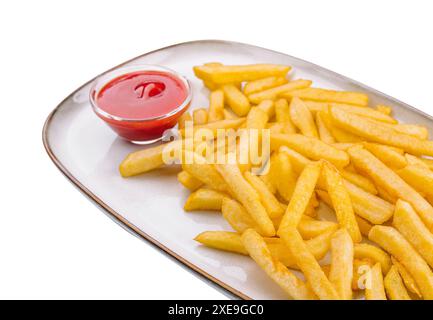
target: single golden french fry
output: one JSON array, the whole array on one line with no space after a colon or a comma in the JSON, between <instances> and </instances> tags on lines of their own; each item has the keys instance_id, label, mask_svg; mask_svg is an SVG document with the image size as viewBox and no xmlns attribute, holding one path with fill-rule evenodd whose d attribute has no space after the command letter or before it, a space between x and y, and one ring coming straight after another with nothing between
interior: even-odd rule
<instances>
[{"instance_id":1,"label":"single golden french fry","mask_svg":"<svg viewBox=\"0 0 433 320\"><path fill-rule=\"evenodd\" d=\"M425 127L421 125L407 124L394 124L379 122L375 122L378 121L374 119L370 119L374 122L378 124L386 127L396 132L396 133L403 134L422 140L427 140L428 138L428 129Z\"/></svg>"},{"instance_id":2,"label":"single golden french fry","mask_svg":"<svg viewBox=\"0 0 433 320\"><path fill-rule=\"evenodd\" d=\"M348 232L355 243L362 241L362 236L357 223L350 196L344 184L343 179L338 172L336 168L329 163L325 161L322 171L326 182L328 193L331 199L333 208L334 208L338 222L341 228L345 228Z\"/></svg>"},{"instance_id":3,"label":"single golden french fry","mask_svg":"<svg viewBox=\"0 0 433 320\"><path fill-rule=\"evenodd\" d=\"M285 77L291 68L288 66L272 64L252 64L250 65L213 65L195 66L193 69L197 77L204 80L209 80L216 84L221 84L248 81L252 81L272 76L281 77Z\"/></svg>"},{"instance_id":4,"label":"single golden french fry","mask_svg":"<svg viewBox=\"0 0 433 320\"><path fill-rule=\"evenodd\" d=\"M396 171L398 175L410 185L417 190L422 193L433 197L433 173L430 169L417 164L411 164L401 169Z\"/></svg>"},{"instance_id":5,"label":"single golden french fry","mask_svg":"<svg viewBox=\"0 0 433 320\"><path fill-rule=\"evenodd\" d=\"M287 154L281 153L277 153L272 158L270 171L271 177L280 195L287 202L289 202L292 196L296 183L296 177L292 169L291 163Z\"/></svg>"},{"instance_id":6,"label":"single golden french fry","mask_svg":"<svg viewBox=\"0 0 433 320\"><path fill-rule=\"evenodd\" d=\"M388 272L391 266L391 261L390 257L386 252L379 248L375 246L365 243L358 243L354 245L354 254L355 258L362 260L367 259L376 263L381 263L381 269L385 275Z\"/></svg>"},{"instance_id":7,"label":"single golden french fry","mask_svg":"<svg viewBox=\"0 0 433 320\"><path fill-rule=\"evenodd\" d=\"M388 106L382 105L377 105L376 108L376 110L382 113L387 115L391 115L392 111L392 108Z\"/></svg>"},{"instance_id":8,"label":"single golden french fry","mask_svg":"<svg viewBox=\"0 0 433 320\"><path fill-rule=\"evenodd\" d=\"M292 273L280 262L274 259L270 251L262 237L258 233L251 229L249 229L243 233L241 239L244 246L251 257L267 274L273 280L291 297L295 299L299 299L303 300L308 299L314 299L315 297L314 293L306 286L304 282L299 279Z\"/></svg>"},{"instance_id":9,"label":"single golden french fry","mask_svg":"<svg viewBox=\"0 0 433 320\"><path fill-rule=\"evenodd\" d=\"M220 211L222 206L222 202L226 195L220 192L205 188L201 188L192 193L188 198L184 206L184 211L207 210L215 210Z\"/></svg>"},{"instance_id":10,"label":"single golden french fry","mask_svg":"<svg viewBox=\"0 0 433 320\"><path fill-rule=\"evenodd\" d=\"M411 300L411 299L403 283L403 281L398 271L396 266L392 266L386 276L384 280L384 285L387 295L390 300Z\"/></svg>"},{"instance_id":11,"label":"single golden french fry","mask_svg":"<svg viewBox=\"0 0 433 320\"><path fill-rule=\"evenodd\" d=\"M224 92L221 90L215 90L210 93L209 101L209 105L208 120L210 122L218 121L219 120L223 120L224 118L223 109L224 111Z\"/></svg>"},{"instance_id":12,"label":"single golden french fry","mask_svg":"<svg viewBox=\"0 0 433 320\"><path fill-rule=\"evenodd\" d=\"M290 115L292 122L300 131L304 135L310 137L318 137L318 133L316 128L312 114L303 102L303 101L296 97L291 100L290 107Z\"/></svg>"},{"instance_id":13,"label":"single golden french fry","mask_svg":"<svg viewBox=\"0 0 433 320\"><path fill-rule=\"evenodd\" d=\"M193 112L193 121L194 125L203 125L208 123L208 119L209 119L207 110L203 108L198 108L200 109L195 109Z\"/></svg>"},{"instance_id":14,"label":"single golden french fry","mask_svg":"<svg viewBox=\"0 0 433 320\"><path fill-rule=\"evenodd\" d=\"M257 107L258 108L262 110L267 114L268 118L269 119L273 118L275 114L275 106L274 101L270 100L264 100L258 104Z\"/></svg>"},{"instance_id":15,"label":"single golden french fry","mask_svg":"<svg viewBox=\"0 0 433 320\"><path fill-rule=\"evenodd\" d=\"M316 113L316 124L318 131L319 136L322 141L328 144L332 144L335 143L335 139L332 135L326 124L326 120L324 120L322 111Z\"/></svg>"},{"instance_id":16,"label":"single golden french fry","mask_svg":"<svg viewBox=\"0 0 433 320\"><path fill-rule=\"evenodd\" d=\"M399 199L396 204L393 220L393 225L419 253L432 268L433 266L433 235L426 227L409 203Z\"/></svg>"},{"instance_id":17,"label":"single golden french fry","mask_svg":"<svg viewBox=\"0 0 433 320\"><path fill-rule=\"evenodd\" d=\"M205 231L196 236L194 240L208 247L220 250L241 254L248 255L248 253L243 244L241 240L240 235L235 232L219 231Z\"/></svg>"},{"instance_id":18,"label":"single golden french fry","mask_svg":"<svg viewBox=\"0 0 433 320\"><path fill-rule=\"evenodd\" d=\"M392 195L396 196L401 199L409 202L413 206L417 213L430 230L433 230L433 207L416 191L395 173L372 154L358 145L349 149L348 152L354 165L363 172L370 176L377 185L382 187Z\"/></svg>"},{"instance_id":19,"label":"single golden french fry","mask_svg":"<svg viewBox=\"0 0 433 320\"><path fill-rule=\"evenodd\" d=\"M407 164L410 165L416 165L422 167L426 169L430 169L428 165L423 161L422 162L421 158L415 156L407 153L405 153L404 156L407 161Z\"/></svg>"},{"instance_id":20,"label":"single golden french fry","mask_svg":"<svg viewBox=\"0 0 433 320\"><path fill-rule=\"evenodd\" d=\"M323 233L330 231L335 232L338 228L338 224L335 223L330 221L322 221L310 219L303 219L299 222L298 227L298 229L302 237L306 240L314 238Z\"/></svg>"},{"instance_id":21,"label":"single golden french fry","mask_svg":"<svg viewBox=\"0 0 433 320\"><path fill-rule=\"evenodd\" d=\"M374 195L378 194L378 192L375 186L371 180L357 173L349 171L343 168L339 170L340 173L343 178L355 185L370 193Z\"/></svg>"},{"instance_id":22,"label":"single golden french fry","mask_svg":"<svg viewBox=\"0 0 433 320\"><path fill-rule=\"evenodd\" d=\"M269 100L267 99L273 100L277 99L279 95L286 92L290 92L291 90L295 90L309 87L313 83L309 80L300 79L291 81L286 84L255 93L249 95L248 98L252 103L257 104L264 100Z\"/></svg>"},{"instance_id":23,"label":"single golden french fry","mask_svg":"<svg viewBox=\"0 0 433 320\"><path fill-rule=\"evenodd\" d=\"M183 186L192 191L194 191L201 187L203 184L203 182L197 179L191 175L187 172L183 170L180 172L179 172L177 176L178 180Z\"/></svg>"},{"instance_id":24,"label":"single golden french fry","mask_svg":"<svg viewBox=\"0 0 433 320\"><path fill-rule=\"evenodd\" d=\"M346 300L351 300L352 296L353 263L354 256L353 241L346 229L340 229L334 233L331 242L331 254L332 258L331 262L331 266L329 274L329 281L333 284L341 299Z\"/></svg>"},{"instance_id":25,"label":"single golden french fry","mask_svg":"<svg viewBox=\"0 0 433 320\"><path fill-rule=\"evenodd\" d=\"M224 116L224 119L231 120L240 118L239 117L239 116L233 112L233 110L225 108L224 108L223 112Z\"/></svg>"},{"instance_id":26,"label":"single golden french fry","mask_svg":"<svg viewBox=\"0 0 433 320\"><path fill-rule=\"evenodd\" d=\"M185 127L185 123L188 121L192 121L192 119L191 114L187 111L186 111L179 117L178 122L178 128L181 129Z\"/></svg>"},{"instance_id":27,"label":"single golden french fry","mask_svg":"<svg viewBox=\"0 0 433 320\"><path fill-rule=\"evenodd\" d=\"M360 231L363 236L368 237L368 235L370 231L373 226L371 223L357 215L356 218Z\"/></svg>"},{"instance_id":28,"label":"single golden french fry","mask_svg":"<svg viewBox=\"0 0 433 320\"><path fill-rule=\"evenodd\" d=\"M339 91L317 88L310 88L312 87L293 91L291 91L281 95L283 97L291 99L291 98L296 97L307 100L330 102L363 106L368 106L368 96L362 93L356 92Z\"/></svg>"},{"instance_id":29,"label":"single golden french fry","mask_svg":"<svg viewBox=\"0 0 433 320\"><path fill-rule=\"evenodd\" d=\"M289 105L286 99L278 99L275 103L275 109L276 121L279 123L284 124L284 129L282 133L296 133L296 129L294 125L291 120L290 114L290 110Z\"/></svg>"},{"instance_id":30,"label":"single golden french fry","mask_svg":"<svg viewBox=\"0 0 433 320\"><path fill-rule=\"evenodd\" d=\"M398 259L398 260L408 271L414 279L422 295L426 299L433 299L433 273L428 265L421 256L417 253L406 239L394 228L385 226L375 226L370 230L369 239L379 244L383 248Z\"/></svg>"},{"instance_id":31,"label":"single golden french fry","mask_svg":"<svg viewBox=\"0 0 433 320\"><path fill-rule=\"evenodd\" d=\"M282 217L284 213L284 209L281 204L268 188L266 184L257 176L252 174L252 173L247 171L244 174L245 179L249 182L252 187L256 190L260 197L260 199L271 219Z\"/></svg>"},{"instance_id":32,"label":"single golden french fry","mask_svg":"<svg viewBox=\"0 0 433 320\"><path fill-rule=\"evenodd\" d=\"M282 240L289 249L301 271L303 272L305 277L312 289L319 299L326 300L335 300L339 298L339 295L329 280L324 273L319 264L306 245L301 236L295 227L289 227L281 236Z\"/></svg>"},{"instance_id":33,"label":"single golden french fry","mask_svg":"<svg viewBox=\"0 0 433 320\"><path fill-rule=\"evenodd\" d=\"M385 164L393 169L399 169L404 167L407 165L407 161L403 154L396 150L396 148L385 145L374 143L363 142L363 146Z\"/></svg>"},{"instance_id":34,"label":"single golden french fry","mask_svg":"<svg viewBox=\"0 0 433 320\"><path fill-rule=\"evenodd\" d=\"M334 123L339 127L352 133L362 137L370 141L384 144L400 148L408 152L416 155L420 154L432 156L433 154L433 141L422 140L409 135L400 133L389 127L384 124L380 124L371 120L359 116L354 114L343 111L337 108L330 108L330 112Z\"/></svg>"},{"instance_id":35,"label":"single golden french fry","mask_svg":"<svg viewBox=\"0 0 433 320\"><path fill-rule=\"evenodd\" d=\"M419 297L420 298L422 297L421 293L413 277L412 276L408 271L397 259L392 256L391 255L391 259L393 264L397 269L401 277L402 278L406 288L412 293Z\"/></svg>"},{"instance_id":36,"label":"single golden french fry","mask_svg":"<svg viewBox=\"0 0 433 320\"><path fill-rule=\"evenodd\" d=\"M291 199L278 229L278 233L282 238L282 234L289 232L292 227L296 229L307 207L314 192L315 187L321 171L321 163L318 162L307 165L299 177L292 195Z\"/></svg>"},{"instance_id":37,"label":"single golden french fry","mask_svg":"<svg viewBox=\"0 0 433 320\"><path fill-rule=\"evenodd\" d=\"M323 142L316 138L308 137L298 134L273 134L271 137L271 149L275 150L283 146L287 146L291 148L305 156L314 160L318 160L325 159L332 163L338 167L344 167L349 164L349 158L347 153Z\"/></svg>"},{"instance_id":38,"label":"single golden french fry","mask_svg":"<svg viewBox=\"0 0 433 320\"><path fill-rule=\"evenodd\" d=\"M269 118L266 112L261 109L258 107L253 107L247 115L246 126L249 129L258 129L260 130L265 128Z\"/></svg>"},{"instance_id":39,"label":"single golden french fry","mask_svg":"<svg viewBox=\"0 0 433 320\"><path fill-rule=\"evenodd\" d=\"M380 263L376 263L370 270L369 276L370 278L370 285L367 285L365 289L365 296L366 300L387 300L383 281L383 277Z\"/></svg>"},{"instance_id":40,"label":"single golden french fry","mask_svg":"<svg viewBox=\"0 0 433 320\"><path fill-rule=\"evenodd\" d=\"M259 80L251 81L247 82L243 90L244 94L248 96L249 95L258 92L262 91L278 86L282 85L288 82L288 80L284 77L266 77L268 78L257 79Z\"/></svg>"},{"instance_id":41,"label":"single golden french fry","mask_svg":"<svg viewBox=\"0 0 433 320\"><path fill-rule=\"evenodd\" d=\"M385 200L386 201L390 203L395 204L396 203L398 199L396 196L392 195L386 190L382 187L381 186L377 186L378 194L378 196Z\"/></svg>"},{"instance_id":42,"label":"single golden french fry","mask_svg":"<svg viewBox=\"0 0 433 320\"><path fill-rule=\"evenodd\" d=\"M222 86L222 91L223 89L225 100L226 98L227 103L234 112L239 116L243 116L247 115L250 110L250 104L247 98L236 86L229 84Z\"/></svg>"},{"instance_id":43,"label":"single golden french fry","mask_svg":"<svg viewBox=\"0 0 433 320\"><path fill-rule=\"evenodd\" d=\"M266 236L275 236L275 228L266 210L260 201L260 197L253 187L246 181L237 165L233 165L225 164L227 165L217 164L216 167L218 171L224 179L229 187L229 188L233 194L245 208L257 224L260 229L262 234Z\"/></svg>"},{"instance_id":44,"label":"single golden french fry","mask_svg":"<svg viewBox=\"0 0 433 320\"><path fill-rule=\"evenodd\" d=\"M249 214L241 204L235 200L226 197L222 201L222 206L221 208L222 214L225 219L231 226L236 232L242 233L246 230L252 228L256 229L259 233L261 231L256 224Z\"/></svg>"}]
</instances>

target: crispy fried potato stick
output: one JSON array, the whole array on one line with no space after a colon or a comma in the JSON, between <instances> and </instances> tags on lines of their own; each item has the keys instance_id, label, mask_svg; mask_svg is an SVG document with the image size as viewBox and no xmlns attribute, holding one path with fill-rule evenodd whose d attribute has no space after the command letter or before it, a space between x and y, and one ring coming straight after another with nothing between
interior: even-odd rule
<instances>
[{"instance_id":1,"label":"crispy fried potato stick","mask_svg":"<svg viewBox=\"0 0 433 320\"><path fill-rule=\"evenodd\" d=\"M378 194L378 192L375 186L371 180L357 173L349 171L345 169L340 169L339 171L342 177L346 180L368 192L374 195Z\"/></svg>"},{"instance_id":2,"label":"crispy fried potato stick","mask_svg":"<svg viewBox=\"0 0 433 320\"><path fill-rule=\"evenodd\" d=\"M417 251L426 261L433 268L433 235L426 227L409 203L402 200L397 200L393 221L393 225Z\"/></svg>"},{"instance_id":3,"label":"crispy fried potato stick","mask_svg":"<svg viewBox=\"0 0 433 320\"><path fill-rule=\"evenodd\" d=\"M248 255L248 253L245 249L244 245L242 243L241 238L239 234L235 232L221 231L205 231L196 236L194 240L208 247L215 249L236 253L246 255Z\"/></svg>"},{"instance_id":4,"label":"crispy fried potato stick","mask_svg":"<svg viewBox=\"0 0 433 320\"><path fill-rule=\"evenodd\" d=\"M308 137L298 134L273 134L271 137L271 149L275 150L283 146L287 146L291 148L305 156L314 160L318 160L325 159L332 163L338 167L343 167L349 164L349 158L347 153L323 142L316 138Z\"/></svg>"},{"instance_id":5,"label":"crispy fried potato stick","mask_svg":"<svg viewBox=\"0 0 433 320\"><path fill-rule=\"evenodd\" d=\"M318 137L318 133L315 125L313 116L309 110L305 105L301 99L295 97L291 100L290 107L290 115L292 122L300 131L304 135L310 137Z\"/></svg>"},{"instance_id":6,"label":"crispy fried potato stick","mask_svg":"<svg viewBox=\"0 0 433 320\"><path fill-rule=\"evenodd\" d=\"M314 293L306 286L304 282L299 279L292 273L280 262L272 257L271 253L264 240L258 233L251 229L249 229L243 233L241 238L244 246L253 260L266 272L268 276L272 279L291 297L295 299L308 300L315 298Z\"/></svg>"},{"instance_id":7,"label":"crispy fried potato stick","mask_svg":"<svg viewBox=\"0 0 433 320\"><path fill-rule=\"evenodd\" d=\"M371 223L357 215L356 218L360 231L363 236L368 237L368 235L370 231L373 226Z\"/></svg>"},{"instance_id":8,"label":"crispy fried potato stick","mask_svg":"<svg viewBox=\"0 0 433 320\"><path fill-rule=\"evenodd\" d=\"M207 210L215 210L220 211L222 206L222 201L227 195L223 193L209 189L201 188L191 194L188 198L184 206L184 211Z\"/></svg>"},{"instance_id":9,"label":"crispy fried potato stick","mask_svg":"<svg viewBox=\"0 0 433 320\"><path fill-rule=\"evenodd\" d=\"M328 144L332 144L335 143L335 138L333 137L331 132L327 126L326 121L324 118L323 112L321 111L316 113L316 125L317 127L320 140Z\"/></svg>"},{"instance_id":10,"label":"crispy fried potato stick","mask_svg":"<svg viewBox=\"0 0 433 320\"><path fill-rule=\"evenodd\" d=\"M433 172L428 168L422 166L418 164L410 164L405 167L401 169L396 171L398 175L410 185L418 191L430 196L433 196Z\"/></svg>"},{"instance_id":11,"label":"crispy fried potato stick","mask_svg":"<svg viewBox=\"0 0 433 320\"><path fill-rule=\"evenodd\" d=\"M297 182L291 199L278 229L278 233L281 237L292 229L297 227L307 207L314 192L315 187L321 171L321 162L311 164L307 165L301 174Z\"/></svg>"},{"instance_id":12,"label":"crispy fried potato stick","mask_svg":"<svg viewBox=\"0 0 433 320\"><path fill-rule=\"evenodd\" d=\"M396 266L392 266L388 273L387 274L384 280L384 284L387 295L388 296L390 300L411 300L411 299L404 285L401 277L398 271Z\"/></svg>"},{"instance_id":13,"label":"crispy fried potato stick","mask_svg":"<svg viewBox=\"0 0 433 320\"><path fill-rule=\"evenodd\" d=\"M274 101L270 100L264 100L259 104L256 107L264 111L265 111L269 119L273 118L275 114L275 106Z\"/></svg>"},{"instance_id":14,"label":"crispy fried potato stick","mask_svg":"<svg viewBox=\"0 0 433 320\"><path fill-rule=\"evenodd\" d=\"M225 119L224 118L223 109L224 111L224 92L221 90L215 90L210 93L209 101L209 105L208 120L210 122L221 120Z\"/></svg>"},{"instance_id":15,"label":"crispy fried potato stick","mask_svg":"<svg viewBox=\"0 0 433 320\"><path fill-rule=\"evenodd\" d=\"M269 118L266 112L258 107L253 107L247 115L246 126L249 129L263 129L265 128Z\"/></svg>"},{"instance_id":16,"label":"crispy fried potato stick","mask_svg":"<svg viewBox=\"0 0 433 320\"><path fill-rule=\"evenodd\" d=\"M404 167L407 165L407 161L403 154L403 150L400 150L396 148L385 145L374 143L363 142L363 146L385 164L393 169L399 169Z\"/></svg>"},{"instance_id":17,"label":"crispy fried potato stick","mask_svg":"<svg viewBox=\"0 0 433 320\"><path fill-rule=\"evenodd\" d=\"M200 109L195 109L193 112L193 121L194 125L202 125L207 124L209 119L207 110L203 108L198 108Z\"/></svg>"},{"instance_id":18,"label":"crispy fried potato stick","mask_svg":"<svg viewBox=\"0 0 433 320\"><path fill-rule=\"evenodd\" d=\"M223 84L236 82L251 81L261 79L272 76L281 77L285 77L288 72L290 71L291 67L283 65L269 64L253 64L249 65L213 65L195 66L193 69L197 77L203 80L209 80L216 84Z\"/></svg>"},{"instance_id":19,"label":"crispy fried potato stick","mask_svg":"<svg viewBox=\"0 0 433 320\"><path fill-rule=\"evenodd\" d=\"M297 232L296 227L289 227L287 231L283 233L281 237L293 256L298 266L304 274L306 279L314 292L320 300L335 300L339 298L339 295L323 271L315 258L309 250L298 231Z\"/></svg>"},{"instance_id":20,"label":"crispy fried potato stick","mask_svg":"<svg viewBox=\"0 0 433 320\"><path fill-rule=\"evenodd\" d=\"M331 256L332 254L331 266L329 274L329 281L333 284L341 299L346 300L352 299L352 290L353 268L353 263L354 255L352 238L346 229L341 229L334 233L331 242Z\"/></svg>"},{"instance_id":21,"label":"crispy fried potato stick","mask_svg":"<svg viewBox=\"0 0 433 320\"><path fill-rule=\"evenodd\" d=\"M191 175L187 172L183 170L180 172L179 172L177 176L178 180L183 186L192 191L194 191L201 187L203 184L203 182L197 179Z\"/></svg>"},{"instance_id":22,"label":"crispy fried potato stick","mask_svg":"<svg viewBox=\"0 0 433 320\"><path fill-rule=\"evenodd\" d=\"M392 264L390 256L386 252L379 248L375 246L365 243L359 243L354 245L354 254L355 258L362 260L369 260L375 263L381 263L381 269L385 275L388 272Z\"/></svg>"},{"instance_id":23,"label":"crispy fried potato stick","mask_svg":"<svg viewBox=\"0 0 433 320\"><path fill-rule=\"evenodd\" d=\"M337 91L325 89L317 88L306 88L298 90L291 91L281 95L282 97L292 99L290 98L297 97L302 99L309 100L327 102L334 102L338 103L355 105L364 106L368 106L368 96L365 94L357 92Z\"/></svg>"},{"instance_id":24,"label":"crispy fried potato stick","mask_svg":"<svg viewBox=\"0 0 433 320\"><path fill-rule=\"evenodd\" d=\"M391 259L393 264L397 269L401 277L402 278L406 288L412 293L416 295L420 298L422 298L422 296L418 287L414 279L404 266L396 259L392 256L391 255Z\"/></svg>"},{"instance_id":25,"label":"crispy fried potato stick","mask_svg":"<svg viewBox=\"0 0 433 320\"><path fill-rule=\"evenodd\" d=\"M375 226L370 230L369 239L379 244L383 248L398 259L398 260L408 271L414 279L422 295L426 299L433 299L433 273L426 262L424 260L413 248L407 240L394 228L385 226Z\"/></svg>"},{"instance_id":26,"label":"crispy fried potato stick","mask_svg":"<svg viewBox=\"0 0 433 320\"><path fill-rule=\"evenodd\" d=\"M235 200L226 197L222 201L222 205L221 210L224 218L231 226L236 232L242 233L246 230L252 228L256 229L260 233L261 231L256 224L249 214L241 204Z\"/></svg>"},{"instance_id":27,"label":"crispy fried potato stick","mask_svg":"<svg viewBox=\"0 0 433 320\"><path fill-rule=\"evenodd\" d=\"M282 153L278 153L272 157L271 166L271 177L273 182L277 189L280 196L287 202L289 202L292 196L296 183L296 177L293 171L291 163L287 154Z\"/></svg>"},{"instance_id":28,"label":"crispy fried potato stick","mask_svg":"<svg viewBox=\"0 0 433 320\"><path fill-rule=\"evenodd\" d=\"M286 84L269 89L251 94L248 97L251 103L257 104L264 100L275 100L280 94L294 90L304 88L306 88L310 86L312 82L308 80L299 79L291 81Z\"/></svg>"},{"instance_id":29,"label":"crispy fried potato stick","mask_svg":"<svg viewBox=\"0 0 433 320\"><path fill-rule=\"evenodd\" d=\"M358 146L349 149L348 152L354 165L363 172L369 175L377 185L382 187L391 194L404 200L409 202L413 206L417 213L430 230L433 230L433 207L417 192L394 172L368 151Z\"/></svg>"},{"instance_id":30,"label":"crispy fried potato stick","mask_svg":"<svg viewBox=\"0 0 433 320\"><path fill-rule=\"evenodd\" d=\"M400 133L387 126L341 110L337 108L330 108L330 112L334 123L339 127L352 133L365 138L370 141L384 144L400 148L412 154L421 154L433 156L433 142L419 139L409 135Z\"/></svg>"},{"instance_id":31,"label":"crispy fried potato stick","mask_svg":"<svg viewBox=\"0 0 433 320\"><path fill-rule=\"evenodd\" d=\"M250 104L247 98L236 86L229 84L222 86L222 91L223 89L225 99L227 103L235 113L239 116L243 116L247 115L250 110Z\"/></svg>"},{"instance_id":32,"label":"crispy fried potato stick","mask_svg":"<svg viewBox=\"0 0 433 320\"><path fill-rule=\"evenodd\" d=\"M290 112L290 108L288 103L286 99L278 99L275 103L275 109L276 121L281 123L285 123L288 128L286 133L296 133L296 129L294 125L291 120Z\"/></svg>"},{"instance_id":33,"label":"crispy fried potato stick","mask_svg":"<svg viewBox=\"0 0 433 320\"><path fill-rule=\"evenodd\" d=\"M355 243L362 241L362 237L357 223L349 194L345 186L342 178L339 174L336 168L329 163L325 161L322 172L326 182L328 193L331 199L332 205L335 211L338 222L341 228L345 228Z\"/></svg>"},{"instance_id":34,"label":"crispy fried potato stick","mask_svg":"<svg viewBox=\"0 0 433 320\"><path fill-rule=\"evenodd\" d=\"M275 236L275 228L266 210L260 201L260 197L253 187L246 181L237 165L225 165L219 164L215 165L218 171L225 180L231 191L255 221L262 232L261 233L266 236Z\"/></svg>"},{"instance_id":35,"label":"crispy fried potato stick","mask_svg":"<svg viewBox=\"0 0 433 320\"><path fill-rule=\"evenodd\" d=\"M282 85L288 82L288 80L284 77L266 77L268 78L264 78L253 81L247 82L243 90L244 94L248 96L249 95L258 92L262 91L278 86Z\"/></svg>"},{"instance_id":36,"label":"crispy fried potato stick","mask_svg":"<svg viewBox=\"0 0 433 320\"><path fill-rule=\"evenodd\" d=\"M365 289L365 296L366 300L387 300L383 281L383 277L380 263L376 263L370 270L369 276L370 278L370 285L367 285Z\"/></svg>"}]
</instances>

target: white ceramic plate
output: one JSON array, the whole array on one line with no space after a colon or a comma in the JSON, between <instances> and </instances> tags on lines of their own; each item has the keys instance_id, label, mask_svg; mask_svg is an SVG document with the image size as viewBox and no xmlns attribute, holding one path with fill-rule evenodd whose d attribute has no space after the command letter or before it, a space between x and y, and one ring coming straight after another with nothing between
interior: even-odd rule
<instances>
[{"instance_id":1,"label":"white ceramic plate","mask_svg":"<svg viewBox=\"0 0 433 320\"><path fill-rule=\"evenodd\" d=\"M51 159L67 178L117 222L136 235L149 241L189 268L197 272L221 288L232 297L259 299L285 299L286 295L249 258L202 247L192 240L196 235L205 230L231 230L218 213L185 213L182 208L188 193L176 180L175 169L162 169L141 176L125 179L121 178L118 172L118 165L129 152L142 148L119 139L92 111L88 98L90 81L67 97L49 116L44 127L43 134L44 144ZM311 79L316 86L340 90L360 91L368 94L372 103L380 103L392 106L396 117L404 122L419 123L427 126L429 130L433 128L432 118L418 110L357 82L313 64L278 52L250 45L224 41L205 40L178 44L148 53L124 63L123 65L146 64L155 64L168 67L187 77L192 83L193 92L192 109L207 106L208 92L193 74L192 66L208 62L217 61L228 64L271 63L292 65L291 77Z\"/></svg>"}]
</instances>

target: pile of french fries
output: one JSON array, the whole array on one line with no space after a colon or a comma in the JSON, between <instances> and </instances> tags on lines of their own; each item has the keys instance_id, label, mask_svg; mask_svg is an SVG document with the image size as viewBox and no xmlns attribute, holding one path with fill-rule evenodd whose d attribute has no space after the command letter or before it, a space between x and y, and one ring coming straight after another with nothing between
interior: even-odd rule
<instances>
[{"instance_id":1,"label":"pile of french fries","mask_svg":"<svg viewBox=\"0 0 433 320\"><path fill-rule=\"evenodd\" d=\"M194 67L195 74L210 91L208 108L200 108L183 115L179 122L180 133L186 121L193 121L195 128L239 128L270 129L271 152L268 160L269 170L267 174L255 175L248 164L183 164L178 176L179 182L192 192L184 205L185 211L208 210L220 211L234 231L206 231L196 236L195 240L210 248L250 256L292 299L352 299L363 293L369 300L433 299L433 159L433 142L428 140L428 130L421 125L400 123L392 117L392 108L384 105L369 106L368 96L364 93L337 91L313 87L311 81L302 79L289 79L289 66L268 64L229 66L217 62ZM125 177L136 175L164 166L163 156L165 144L129 154L120 165L120 173ZM335 221L324 221L318 213L324 205L334 212ZM168 142L175 148L182 148L182 141ZM203 157L197 153L193 157Z\"/></svg>"}]
</instances>

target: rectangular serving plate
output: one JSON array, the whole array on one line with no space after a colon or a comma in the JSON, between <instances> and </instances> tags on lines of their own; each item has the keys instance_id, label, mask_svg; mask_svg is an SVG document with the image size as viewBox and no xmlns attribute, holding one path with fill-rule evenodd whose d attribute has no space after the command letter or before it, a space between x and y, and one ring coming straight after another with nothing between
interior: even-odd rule
<instances>
[{"instance_id":1,"label":"rectangular serving plate","mask_svg":"<svg viewBox=\"0 0 433 320\"><path fill-rule=\"evenodd\" d=\"M229 226L218 213L201 212L185 213L182 207L189 193L177 182L176 175L178 168L164 168L136 177L125 179L119 176L118 165L128 153L143 148L124 141L116 136L92 111L88 97L91 80L75 91L59 104L48 117L43 129L43 140L45 148L53 162L67 178L105 212L111 218L133 234L148 241L188 268L200 275L232 298L255 299L287 299L287 295L261 271L249 257L213 250L199 245L192 239L198 234L207 230L231 230ZM358 91L369 94L371 104L385 104L393 107L395 117L403 122L423 124L431 131L433 127L433 118L426 114L404 103L348 78L306 61L281 53L251 45L233 42L214 40L203 40L178 44L150 52L120 65L154 64L168 67L184 75L191 81L193 92L192 109L208 106L208 91L194 75L192 69L194 65L217 61L226 64L276 63L292 66L291 79L300 78L313 80L313 86L339 90Z\"/></svg>"}]
</instances>

